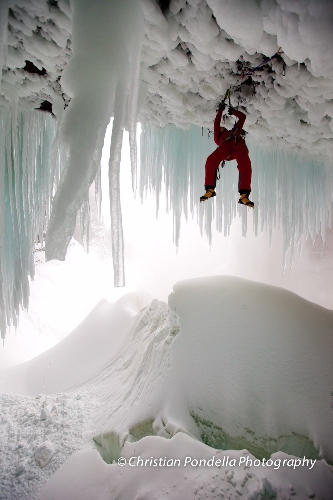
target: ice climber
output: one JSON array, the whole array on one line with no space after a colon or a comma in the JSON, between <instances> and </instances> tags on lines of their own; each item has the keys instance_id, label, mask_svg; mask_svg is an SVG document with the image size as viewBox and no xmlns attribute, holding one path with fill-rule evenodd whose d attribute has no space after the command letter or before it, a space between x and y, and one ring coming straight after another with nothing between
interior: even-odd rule
<instances>
[{"instance_id":1,"label":"ice climber","mask_svg":"<svg viewBox=\"0 0 333 500\"><path fill-rule=\"evenodd\" d=\"M248 199L251 191L251 178L252 172L251 163L247 146L243 137L243 126L247 116L243 112L236 110L230 106L228 111L229 115L235 115L238 119L231 131L220 125L222 114L226 104L222 102L218 109L214 123L214 141L218 146L216 150L207 158L205 168L205 186L206 192L200 199L201 202L210 198L216 196L215 188L218 168L222 161L236 160L238 165L239 175L238 189L240 194L239 203L254 208L254 203Z\"/></svg>"}]
</instances>

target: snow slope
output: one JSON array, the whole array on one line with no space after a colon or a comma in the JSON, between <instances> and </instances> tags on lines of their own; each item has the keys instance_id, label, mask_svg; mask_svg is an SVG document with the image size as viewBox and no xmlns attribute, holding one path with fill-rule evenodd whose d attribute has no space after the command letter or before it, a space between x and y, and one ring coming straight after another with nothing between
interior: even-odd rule
<instances>
[{"instance_id":1,"label":"snow slope","mask_svg":"<svg viewBox=\"0 0 333 500\"><path fill-rule=\"evenodd\" d=\"M44 384L42 396L2 395L2 407L6 409L2 421L1 443L7 466L4 470L5 498L34 498L39 491L39 499L146 498L218 498L221 493L235 499L241 494L246 498L275 497L282 500L289 497L330 499L333 488L333 471L324 458L332 462L333 415L331 405L333 340L332 335L333 313L281 289L233 277L216 276L177 282L169 299L169 306L156 300L140 312L145 299L140 293L126 296L100 316L101 342L94 345L94 354L73 380L73 371L64 364L54 365L49 384ZM102 311L100 305L69 337L78 358L88 360L97 330L91 325L91 318ZM29 363L30 395L40 391L41 364L60 356L57 346ZM52 458L42 470L36 463L35 451L42 443ZM24 387L27 370L18 367L13 387ZM117 352L108 348L109 341L119 335L123 340ZM75 389L51 395L46 392L72 386L77 383ZM41 487L66 458L70 456L41 491ZM214 462L198 463L192 460L214 458ZM132 456L148 459L145 466ZM124 467L115 463L124 456ZM18 413L10 411L14 404L20 409ZM64 411L66 399L72 411ZM65 426L67 433L61 433L61 426Z\"/></svg>"},{"instance_id":2,"label":"snow slope","mask_svg":"<svg viewBox=\"0 0 333 500\"><path fill-rule=\"evenodd\" d=\"M105 367L111 364L113 359L124 346L130 342L134 327L137 320L137 314L143 306L149 303L148 294L135 292L120 299L116 304L110 303L105 299L101 300L84 321L60 342L50 349L30 361L14 367L8 370L5 385L6 392L30 395L36 395L46 391L50 394L59 392L77 387L90 380Z\"/></svg>"}]
</instances>

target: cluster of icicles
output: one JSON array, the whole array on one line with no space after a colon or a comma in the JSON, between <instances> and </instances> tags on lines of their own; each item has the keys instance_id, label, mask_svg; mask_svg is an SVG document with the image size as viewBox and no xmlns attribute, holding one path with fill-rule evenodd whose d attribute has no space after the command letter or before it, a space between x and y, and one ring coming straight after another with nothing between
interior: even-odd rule
<instances>
[{"instance_id":1,"label":"cluster of icicles","mask_svg":"<svg viewBox=\"0 0 333 500\"><path fill-rule=\"evenodd\" d=\"M1 242L0 265L0 316L2 337L4 337L7 325L17 326L20 306L27 308L29 299L29 284L28 277L34 278L34 261L33 252L38 241L42 244L45 225L50 213L50 203L53 186L58 175L60 162L58 154L52 155L52 145L55 137L56 125L51 116L46 113L31 111L18 112L15 107L10 110L1 110L0 115L0 221Z\"/></svg>"},{"instance_id":2,"label":"cluster of icicles","mask_svg":"<svg viewBox=\"0 0 333 500\"><path fill-rule=\"evenodd\" d=\"M66 187L60 165L66 165L67 157L58 147L55 119L46 113L35 111L19 112L15 108L0 112L1 141L0 148L1 257L0 263L1 309L1 331L4 338L7 325L17 325L20 307L27 307L29 296L29 276L33 279L34 271L33 252L37 242L42 243L51 212L51 199L62 176L62 186ZM139 191L143 199L148 189L155 192L158 208L159 196L164 183L167 191L168 208L174 213L174 242L178 244L183 216L195 216L202 231L211 240L214 230L228 236L232 222L239 211L243 222L243 235L246 235L249 210L237 206L237 170L235 162L226 163L217 186L217 197L213 202L200 204L199 199L203 191L204 162L207 156L214 148L213 140L197 126L184 131L170 125L164 128L143 126L141 136L140 186ZM255 232L264 231L271 234L275 228L283 233L285 253L291 247L290 258L293 259L294 247L309 233L313 239L318 233L325 239L326 228L331 227L333 218L332 201L333 169L327 165L275 149L264 148L248 141L253 167L252 197L257 208L251 213ZM114 286L122 286L125 281L123 262L123 251L119 177L120 152L123 127L115 123L113 127L110 164L111 212L113 219L113 237ZM80 209L83 235L88 246L89 216L89 205L86 197ZM70 185L66 186L69 205L76 219L77 209L71 199ZM53 204L53 221L63 216ZM98 167L95 182L100 194L100 173Z\"/></svg>"},{"instance_id":3,"label":"cluster of icicles","mask_svg":"<svg viewBox=\"0 0 333 500\"><path fill-rule=\"evenodd\" d=\"M274 229L282 232L284 250L283 263L288 249L290 251L289 259L293 261L294 247L301 244L302 237L310 235L313 240L319 233L325 242L326 229L332 226L333 216L332 194L333 170L331 166L296 152L284 151L273 146L264 146L247 139L253 170L251 199L255 202L255 210L250 212L237 204L238 194L238 174L236 161L227 162L220 174L220 178L217 182L217 195L213 202L200 204L199 199L204 191L204 167L206 158L216 147L210 134L198 127L194 126L187 130L182 130L170 125L163 128L142 126L141 143L140 193L143 199L148 188L155 191L157 199L157 209L159 205L159 194L164 181L166 186L168 208L172 210L174 215L174 242L178 245L181 227L180 223L183 215L186 220L189 214L197 218L202 233L205 233L211 242L214 229L228 237L233 219L239 214L242 219L243 236L246 236L249 213L253 222L253 228L256 235L260 232L267 232L271 237Z\"/></svg>"}]
</instances>

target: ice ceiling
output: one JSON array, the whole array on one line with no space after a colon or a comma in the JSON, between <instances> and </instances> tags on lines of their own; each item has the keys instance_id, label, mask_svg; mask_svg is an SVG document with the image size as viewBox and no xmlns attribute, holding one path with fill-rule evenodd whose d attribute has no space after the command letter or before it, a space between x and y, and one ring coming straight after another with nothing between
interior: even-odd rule
<instances>
[{"instance_id":1,"label":"ice ceiling","mask_svg":"<svg viewBox=\"0 0 333 500\"><path fill-rule=\"evenodd\" d=\"M242 72L259 64L282 48L282 54L254 73L241 92L235 92L232 97L233 104L243 104L248 112L246 127L252 136L260 139L269 138L276 142L304 149L322 156L333 158L333 60L332 56L333 36L333 4L328 0L231 0L175 0L167 1L143 0L144 34L141 57L141 80L138 121L164 126L169 123L185 128L192 124L211 127L217 103L228 87L234 88L240 84ZM21 106L51 108L45 101L52 103L53 111L58 117L69 99L62 87L61 75L72 54L71 44L72 11L68 0L9 0L8 31L3 37L4 51L1 104L8 106L17 95ZM133 26L125 24L124 30L130 31ZM2 2L3 14L7 2Z\"/></svg>"},{"instance_id":2,"label":"ice ceiling","mask_svg":"<svg viewBox=\"0 0 333 500\"><path fill-rule=\"evenodd\" d=\"M211 127L218 102L230 87L232 105L241 107L247 114L246 128L258 171L257 191L261 193L261 206L254 216L254 224L271 229L272 221L281 220L286 247L304 234L316 235L332 223L333 100L333 3L329 0L122 0L2 0L0 6L0 65L2 72L0 95L0 200L2 241L0 279L2 294L0 301L1 330L16 322L20 306L28 303L28 275L33 276L32 251L37 234L41 240L46 225L46 259L64 259L80 209L84 228L89 217L88 194L90 186L99 176L100 159L107 124L114 116L109 165L111 226L115 286L124 285L123 251L119 175L123 130L129 130L133 186L137 185L136 162L136 123L144 124L142 179L156 190L160 189L163 164L176 222L175 233L179 234L178 221L187 204L189 190L192 213L197 210L202 181L204 157L214 145L198 141L198 127ZM226 234L236 213L227 184L223 192L223 204L217 205L218 229L224 225ZM210 206L205 215L199 214L200 223L209 226L212 215ZM282 202L286 215L276 216L275 205ZM262 145L271 148L268 156L262 155ZM266 175L267 160L275 169ZM291 161L286 153L301 153ZM178 155L181 165L174 164Z\"/></svg>"}]
</instances>

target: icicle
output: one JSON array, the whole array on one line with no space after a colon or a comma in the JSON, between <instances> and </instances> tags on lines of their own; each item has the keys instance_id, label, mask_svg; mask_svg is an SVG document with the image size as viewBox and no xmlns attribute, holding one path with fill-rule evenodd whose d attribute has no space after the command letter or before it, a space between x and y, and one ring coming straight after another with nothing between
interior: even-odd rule
<instances>
[{"instance_id":1,"label":"icicle","mask_svg":"<svg viewBox=\"0 0 333 500\"><path fill-rule=\"evenodd\" d=\"M99 220L101 216L102 191L101 171L101 165L99 165L96 176L95 181L95 200L97 207L97 213Z\"/></svg>"},{"instance_id":2,"label":"icicle","mask_svg":"<svg viewBox=\"0 0 333 500\"><path fill-rule=\"evenodd\" d=\"M130 54L131 58L130 62L131 74L129 81L128 115L128 126L129 136L130 154L131 162L132 184L133 191L136 192L137 182L137 145L136 136L137 124L138 102L139 88L141 79L140 78L140 64L142 45L142 37L143 33L141 32L135 46L135 50Z\"/></svg>"},{"instance_id":3,"label":"icicle","mask_svg":"<svg viewBox=\"0 0 333 500\"><path fill-rule=\"evenodd\" d=\"M242 236L245 237L246 237L247 233L247 211L242 210L241 214L242 228ZM239 207L242 208L244 207Z\"/></svg>"},{"instance_id":4,"label":"icicle","mask_svg":"<svg viewBox=\"0 0 333 500\"><path fill-rule=\"evenodd\" d=\"M89 199L87 198L82 205L80 211L80 222L81 232L84 250L88 253L89 251L89 237L90 215L90 208Z\"/></svg>"},{"instance_id":5,"label":"icicle","mask_svg":"<svg viewBox=\"0 0 333 500\"><path fill-rule=\"evenodd\" d=\"M282 231L283 237L284 258L283 267L287 265L286 257L288 252L290 265L293 261L294 248L309 234L313 240L324 228L329 227L329 214L332 209L331 190L333 176L331 167L313 159L296 154L291 151L287 152L268 147L264 148L248 140L253 169L253 177L252 190L254 201L258 196L257 216L260 221L261 231L267 231L271 237L274 228Z\"/></svg>"},{"instance_id":6,"label":"icicle","mask_svg":"<svg viewBox=\"0 0 333 500\"><path fill-rule=\"evenodd\" d=\"M120 190L120 167L121 153L123 134L123 129L125 116L126 94L126 89L120 77L116 87L116 93L114 117L111 141L109 167L109 180L110 202L111 226L113 263L114 271L114 283L115 287L125 286L124 267L122 217L121 213Z\"/></svg>"},{"instance_id":7,"label":"icicle","mask_svg":"<svg viewBox=\"0 0 333 500\"><path fill-rule=\"evenodd\" d=\"M140 196L142 201L149 190L153 189L156 196L156 214L158 214L159 204L159 196L162 188L163 170L163 162L162 157L161 142L159 139L159 135L163 133L161 129L142 125L140 155Z\"/></svg>"},{"instance_id":8,"label":"icicle","mask_svg":"<svg viewBox=\"0 0 333 500\"><path fill-rule=\"evenodd\" d=\"M100 163L101 155L107 123L109 118L108 113L102 110L106 96L101 92L95 100L90 101L84 105L80 98L74 99L64 114L64 125L62 131L62 137L67 149L68 159L62 173L58 188L53 200L51 215L46 238L46 260L56 258L60 260L65 259L68 244L74 232L77 213L88 194L89 188L96 176L97 169Z\"/></svg>"}]
</instances>

